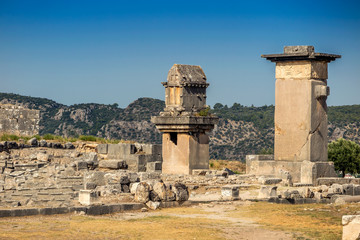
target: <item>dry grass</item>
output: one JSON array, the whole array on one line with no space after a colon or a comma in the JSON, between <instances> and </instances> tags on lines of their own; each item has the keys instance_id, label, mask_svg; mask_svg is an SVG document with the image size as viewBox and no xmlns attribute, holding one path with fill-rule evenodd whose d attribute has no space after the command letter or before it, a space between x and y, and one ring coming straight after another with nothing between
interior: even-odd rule
<instances>
[{"instance_id":1,"label":"dry grass","mask_svg":"<svg viewBox=\"0 0 360 240\"><path fill-rule=\"evenodd\" d=\"M260 239L279 239L275 238L269 238L269 234L288 232L297 239L341 239L342 228L341 221L342 215L353 214L360 214L360 204L351 204L339 206L319 204L299 205L280 205L261 202L255 203L235 202L231 204L210 204L191 207L168 208L146 213L134 212L102 216L59 215L55 216L36 216L17 218L0 218L0 239L150 239L241 239L253 239L247 235L253 231L259 232ZM251 225L252 220L264 227Z\"/></svg>"},{"instance_id":2,"label":"dry grass","mask_svg":"<svg viewBox=\"0 0 360 240\"><path fill-rule=\"evenodd\" d=\"M125 220L119 219L109 216L102 217L80 216L69 215L63 216L57 216L30 217L22 218L9 218L0 220L0 238L3 239L149 239L222 239L219 227L223 226L223 222L204 218L183 218L163 215L146 217L144 218Z\"/></svg>"},{"instance_id":3,"label":"dry grass","mask_svg":"<svg viewBox=\"0 0 360 240\"><path fill-rule=\"evenodd\" d=\"M245 207L239 207L234 211L228 214L229 216L238 218L245 217L255 219L258 223L263 225L270 229L296 233L297 239L322 239L324 240L341 239L342 229L341 219L343 215L360 213L360 204L351 204L340 206L318 204L296 205L273 204L261 202Z\"/></svg>"},{"instance_id":4,"label":"dry grass","mask_svg":"<svg viewBox=\"0 0 360 240\"><path fill-rule=\"evenodd\" d=\"M209 165L210 163L210 169L213 170L222 170L225 168L227 168L235 172L236 173L245 173L246 169L246 164L240 161L224 160L210 160Z\"/></svg>"}]
</instances>

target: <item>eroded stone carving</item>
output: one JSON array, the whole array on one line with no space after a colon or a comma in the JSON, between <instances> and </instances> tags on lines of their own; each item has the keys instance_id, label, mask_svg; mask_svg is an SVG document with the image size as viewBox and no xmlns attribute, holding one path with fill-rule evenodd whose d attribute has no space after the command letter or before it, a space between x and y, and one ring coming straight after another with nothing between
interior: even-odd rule
<instances>
[{"instance_id":1,"label":"eroded stone carving","mask_svg":"<svg viewBox=\"0 0 360 240\"><path fill-rule=\"evenodd\" d=\"M152 121L163 134L163 162L162 169L164 173L191 174L193 169L209 169L209 138L206 133L212 130L217 122L218 118L208 113L206 102L206 89L209 85L206 81L206 77L200 66L196 66L175 64L169 71L167 82L162 83L165 88L165 100L166 106L163 112L158 117L152 117Z\"/></svg>"}]
</instances>

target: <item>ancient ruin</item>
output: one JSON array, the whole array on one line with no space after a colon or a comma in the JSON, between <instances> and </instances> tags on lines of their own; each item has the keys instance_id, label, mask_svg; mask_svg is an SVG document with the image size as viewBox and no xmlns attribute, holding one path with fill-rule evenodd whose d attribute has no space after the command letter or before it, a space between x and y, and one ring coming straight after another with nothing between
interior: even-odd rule
<instances>
[{"instance_id":1,"label":"ancient ruin","mask_svg":"<svg viewBox=\"0 0 360 240\"><path fill-rule=\"evenodd\" d=\"M25 108L17 105L7 104L0 104L0 134L11 134L27 136L31 136L39 134L39 130L40 112L39 110L34 110Z\"/></svg>"},{"instance_id":2,"label":"ancient ruin","mask_svg":"<svg viewBox=\"0 0 360 240\"><path fill-rule=\"evenodd\" d=\"M218 118L209 114L206 104L206 88L210 85L206 81L206 77L200 66L196 66L175 64L169 71L167 81L162 83L165 88L165 102L166 106L163 112L158 116L152 118L152 121L162 133L163 162L162 169L163 173L186 174L191 174L194 169L209 169L209 138L206 133L212 130L217 122Z\"/></svg>"},{"instance_id":3,"label":"ancient ruin","mask_svg":"<svg viewBox=\"0 0 360 240\"><path fill-rule=\"evenodd\" d=\"M279 176L285 171L290 173L295 182L308 183L313 184L318 177L336 177L333 164L327 161L327 110L326 99L330 92L327 83L328 73L327 68L327 64L342 56L338 55L321 53L316 53L313 46L286 46L282 54L261 55L262 57L276 63L275 115L275 131L274 156L247 156L247 173Z\"/></svg>"}]
</instances>

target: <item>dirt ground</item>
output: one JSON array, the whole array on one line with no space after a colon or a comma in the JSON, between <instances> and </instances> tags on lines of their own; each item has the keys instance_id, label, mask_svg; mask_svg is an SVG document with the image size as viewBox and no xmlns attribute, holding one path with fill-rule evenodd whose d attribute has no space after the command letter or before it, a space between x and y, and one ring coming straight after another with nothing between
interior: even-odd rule
<instances>
[{"instance_id":1,"label":"dirt ground","mask_svg":"<svg viewBox=\"0 0 360 240\"><path fill-rule=\"evenodd\" d=\"M270 240L281 239L293 239L293 234L277 230L270 230L265 228L258 224L250 218L228 216L228 213L234 212L236 209L246 207L251 202L234 202L203 204L196 205L188 207L171 208L145 212L135 211L102 216L83 216L78 214L50 216L37 216L18 218L6 218L0 219L0 239L85 239L89 238L96 239L209 239L266 239Z\"/></svg>"},{"instance_id":2,"label":"dirt ground","mask_svg":"<svg viewBox=\"0 0 360 240\"><path fill-rule=\"evenodd\" d=\"M341 219L342 215L360 214L360 203L356 203L337 206L330 204L315 204L297 205L275 204L264 202L236 201L227 202L216 201L209 203L202 203L174 208L167 208L144 212L139 210L100 216L88 216L80 213L63 215L47 216L35 216L12 218L0 218L0 239L155 239L173 239L177 240L188 239L227 239L231 240L238 239L265 239L269 240L286 239L294 239L298 240L315 239L332 240L341 239L342 230Z\"/></svg>"}]
</instances>

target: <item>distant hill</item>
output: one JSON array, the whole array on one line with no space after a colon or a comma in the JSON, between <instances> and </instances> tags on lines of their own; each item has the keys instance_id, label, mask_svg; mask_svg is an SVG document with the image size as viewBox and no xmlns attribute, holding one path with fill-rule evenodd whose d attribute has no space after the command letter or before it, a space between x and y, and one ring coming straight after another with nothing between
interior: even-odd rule
<instances>
[{"instance_id":1,"label":"distant hill","mask_svg":"<svg viewBox=\"0 0 360 240\"><path fill-rule=\"evenodd\" d=\"M117 104L110 105L90 103L67 106L48 99L23 96L15 94L0 93L0 103L20 104L28 108L39 109L41 114L40 129L41 136L48 133L66 136L93 135L100 137L122 139L150 143L161 143L161 135L150 121L151 116L156 116L165 106L163 101L150 98L140 98L130 104L125 108L119 108ZM250 107L235 103L230 107L217 102L211 111L220 117L219 123L210 135L211 140L210 147L211 157L217 159L230 159L243 160L246 154L254 154L265 150L269 152L273 148L274 128L274 106ZM329 130L329 139L334 140L341 137L360 143L360 104L350 106L334 106L328 108Z\"/></svg>"}]
</instances>

